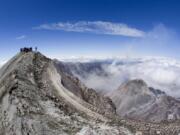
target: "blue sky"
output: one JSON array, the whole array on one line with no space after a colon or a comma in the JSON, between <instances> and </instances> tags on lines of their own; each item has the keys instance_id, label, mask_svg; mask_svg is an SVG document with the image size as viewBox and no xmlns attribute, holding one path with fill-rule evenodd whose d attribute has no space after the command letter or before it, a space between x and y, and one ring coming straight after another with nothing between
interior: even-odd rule
<instances>
[{"instance_id":1,"label":"blue sky","mask_svg":"<svg viewBox=\"0 0 180 135\"><path fill-rule=\"evenodd\" d=\"M76 56L91 56L96 57L101 56L106 57L126 55L135 56L160 56L180 58L180 52L179 36L180 30L180 0L0 0L0 46L1 54L0 61L6 60L16 54L20 47L27 46L38 46L40 51L50 57L54 57L58 58Z\"/></svg>"}]
</instances>

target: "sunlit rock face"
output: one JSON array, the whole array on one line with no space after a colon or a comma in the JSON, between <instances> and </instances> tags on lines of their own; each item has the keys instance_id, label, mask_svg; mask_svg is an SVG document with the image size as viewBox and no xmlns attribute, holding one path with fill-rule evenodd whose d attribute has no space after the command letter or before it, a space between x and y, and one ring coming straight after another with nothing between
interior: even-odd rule
<instances>
[{"instance_id":1,"label":"sunlit rock face","mask_svg":"<svg viewBox=\"0 0 180 135\"><path fill-rule=\"evenodd\" d=\"M115 104L117 108L117 113L121 116L136 119L142 120L146 121L157 122L164 120L172 120L179 119L180 117L180 102L172 97L168 96L163 92L159 90L154 89L151 87L150 89L147 85L143 80L141 80L135 79L137 80L132 80L127 82L123 84L116 90L109 94L109 95Z\"/></svg>"}]
</instances>

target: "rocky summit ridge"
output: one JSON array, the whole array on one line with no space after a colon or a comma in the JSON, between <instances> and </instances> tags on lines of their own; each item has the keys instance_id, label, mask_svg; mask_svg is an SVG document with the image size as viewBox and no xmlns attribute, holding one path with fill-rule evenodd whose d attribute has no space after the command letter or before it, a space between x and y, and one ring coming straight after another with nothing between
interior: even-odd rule
<instances>
[{"instance_id":1,"label":"rocky summit ridge","mask_svg":"<svg viewBox=\"0 0 180 135\"><path fill-rule=\"evenodd\" d=\"M100 96L93 90L91 90L80 84L77 79L67 76L60 71L60 69L57 69L53 61L47 58L40 53L30 52L25 53L21 52L14 57L0 69L0 135L8 134L12 135L17 134L17 135L26 134L48 134L46 135L54 134L73 134L77 133L84 127L90 127L97 124L93 122L100 121L104 122L108 120L105 116L109 117L113 114L115 114L115 109L113 104L111 100L105 97ZM74 87L74 93L71 92Z\"/></svg>"},{"instance_id":2,"label":"rocky summit ridge","mask_svg":"<svg viewBox=\"0 0 180 135\"><path fill-rule=\"evenodd\" d=\"M171 123L156 123L156 124L126 119L123 119L116 115L116 108L111 99L98 94L95 90L88 88L76 78L62 71L61 67L57 66L55 62L38 52L21 52L15 56L0 69L0 135L131 135L139 133L144 134L168 134L175 135L180 133L180 124L178 121Z\"/></svg>"}]
</instances>

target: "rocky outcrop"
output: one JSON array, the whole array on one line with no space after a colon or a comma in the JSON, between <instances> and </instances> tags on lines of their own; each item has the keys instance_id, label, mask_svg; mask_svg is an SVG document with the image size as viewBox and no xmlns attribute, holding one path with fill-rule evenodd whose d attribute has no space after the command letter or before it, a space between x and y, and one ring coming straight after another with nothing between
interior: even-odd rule
<instances>
[{"instance_id":1,"label":"rocky outcrop","mask_svg":"<svg viewBox=\"0 0 180 135\"><path fill-rule=\"evenodd\" d=\"M148 87L146 83L142 80L131 80L121 85L118 89L119 90L114 91L109 95L115 104L117 108L117 111L118 115L129 118L147 121L155 122L159 122L165 120L171 120L169 121L180 119L180 102L172 97L166 95L165 93L155 89L151 88Z\"/></svg>"},{"instance_id":2,"label":"rocky outcrop","mask_svg":"<svg viewBox=\"0 0 180 135\"><path fill-rule=\"evenodd\" d=\"M85 85L81 83L79 79L73 76L67 75L69 74L64 74L63 72L59 71L62 76L61 83L62 81L62 85L74 94L79 97L84 101L90 104L96 108L93 108L91 107L93 110L99 113L104 115L109 116L116 114L116 108L114 104L110 98L108 97L103 96L99 94L94 90L86 87Z\"/></svg>"},{"instance_id":3,"label":"rocky outcrop","mask_svg":"<svg viewBox=\"0 0 180 135\"><path fill-rule=\"evenodd\" d=\"M53 61L47 58L39 53L30 52L26 53L21 53L17 55L1 68L0 73L0 135L25 135L23 134L32 135L36 134L41 135L69 135L73 135L80 131L84 126L89 126L94 130L100 124L107 120L107 118L99 113L99 106L94 104L90 99L84 100L82 94L78 95L74 94L73 89L75 87L70 87L75 85L74 79L67 79L70 86L69 87L64 85L62 83L66 75L62 73L62 75L56 68ZM107 107L111 108L111 102L105 100L106 98L98 96L93 90L94 96L98 97L96 103L103 104L101 108L103 111L107 111L113 114L115 111L110 109L109 111ZM91 97L91 89L85 93L83 89L79 86L76 87L83 93L89 95L88 97ZM106 126L113 129L114 128L106 124Z\"/></svg>"}]
</instances>

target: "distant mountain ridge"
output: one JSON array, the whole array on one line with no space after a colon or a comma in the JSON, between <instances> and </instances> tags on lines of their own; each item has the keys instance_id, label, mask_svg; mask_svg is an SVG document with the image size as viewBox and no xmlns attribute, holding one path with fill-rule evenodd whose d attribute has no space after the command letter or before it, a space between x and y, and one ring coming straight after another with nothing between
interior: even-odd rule
<instances>
[{"instance_id":1,"label":"distant mountain ridge","mask_svg":"<svg viewBox=\"0 0 180 135\"><path fill-rule=\"evenodd\" d=\"M165 120L173 120L180 119L180 102L172 97L168 96L163 92L159 90L154 89L151 87L149 88L146 83L142 80L135 79L137 80L132 80L127 82L127 83L122 84L118 89L109 94L109 95L115 104L117 108L117 113L121 116L127 117L129 118L138 119L146 121L157 122Z\"/></svg>"}]
</instances>

